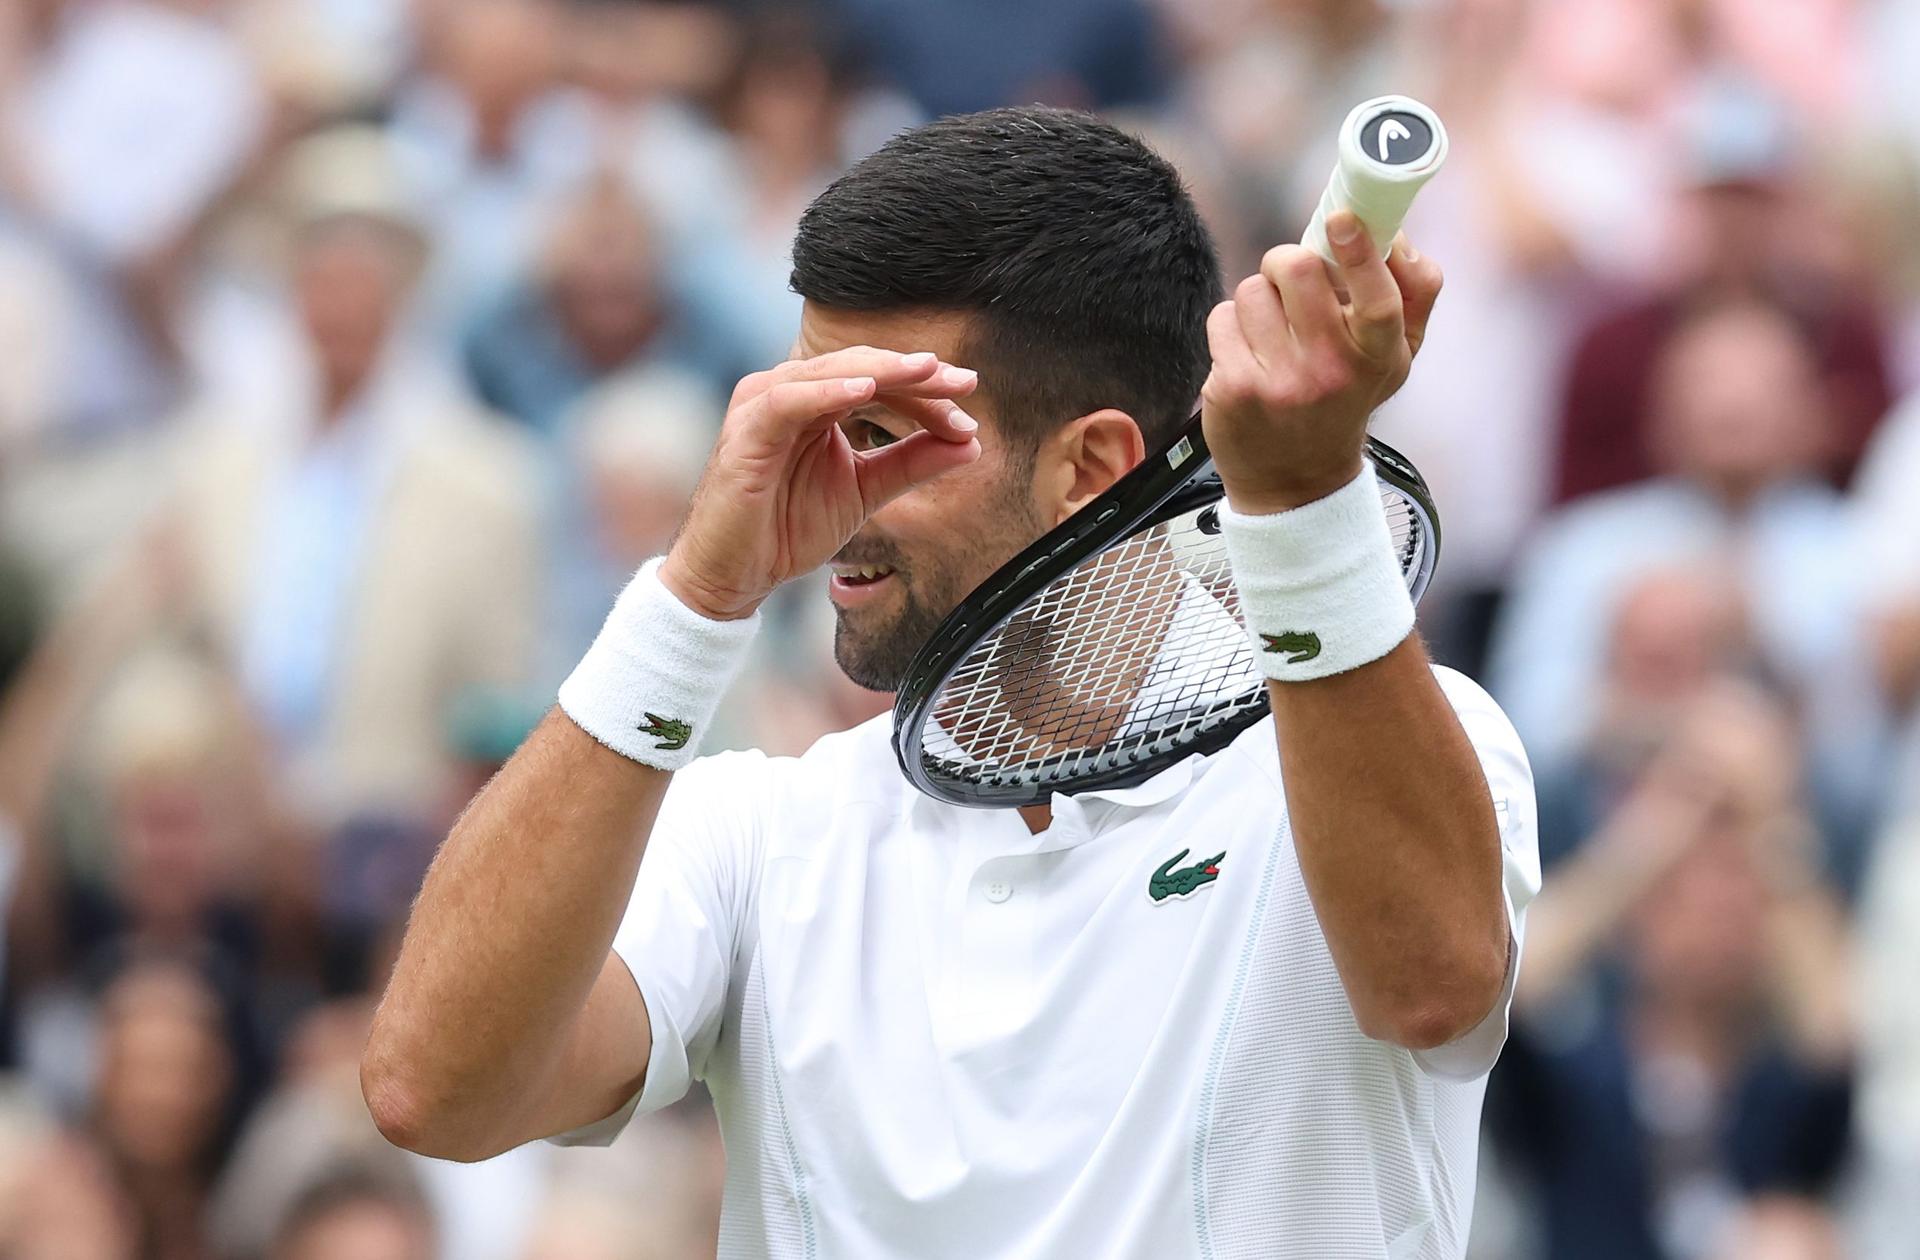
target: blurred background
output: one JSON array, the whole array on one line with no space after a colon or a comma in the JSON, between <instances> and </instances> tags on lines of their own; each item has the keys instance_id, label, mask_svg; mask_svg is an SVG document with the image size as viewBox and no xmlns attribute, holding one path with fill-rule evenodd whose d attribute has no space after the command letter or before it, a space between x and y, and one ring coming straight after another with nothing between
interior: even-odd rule
<instances>
[{"instance_id":1,"label":"blurred background","mask_svg":"<svg viewBox=\"0 0 1920 1260\"><path fill-rule=\"evenodd\" d=\"M1376 427L1427 472L1446 522L1445 559L1421 620L1438 656L1483 678L1523 730L1539 777L1548 888L1532 912L1514 1036L1490 1090L1474 1255L1482 1260L1912 1260L1920 1238L1920 496L1920 214L1920 2L1880 0L825 0L805 8L712 0L4 0L0 30L0 1255L12 1260L660 1260L713 1255L722 1153L701 1101L634 1126L609 1155L531 1147L471 1168L406 1157L379 1142L356 1091L356 1057L412 892L450 819L536 720L635 564L664 548L738 376L784 357L798 317L785 256L798 211L837 171L902 127L940 113L1039 100L1101 109L1147 136L1187 172L1235 277L1304 225L1348 107L1383 90L1420 95L1449 121L1453 156L1409 224L1450 277L1420 365ZM804 583L780 602L718 740L788 753L886 707L833 670L822 592Z\"/></svg>"}]
</instances>

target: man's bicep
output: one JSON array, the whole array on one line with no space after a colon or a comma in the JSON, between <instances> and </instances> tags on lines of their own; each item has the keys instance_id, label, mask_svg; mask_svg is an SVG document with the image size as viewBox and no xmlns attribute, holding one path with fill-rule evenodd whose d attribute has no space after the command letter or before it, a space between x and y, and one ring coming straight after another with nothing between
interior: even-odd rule
<instances>
[{"instance_id":1,"label":"man's bicep","mask_svg":"<svg viewBox=\"0 0 1920 1260\"><path fill-rule=\"evenodd\" d=\"M589 995L567 1037L549 1089L529 1121L525 1140L550 1137L569 1145L603 1145L612 1140L631 1117L642 1094L653 1044L646 1004L631 973L618 954L610 951Z\"/></svg>"},{"instance_id":2,"label":"man's bicep","mask_svg":"<svg viewBox=\"0 0 1920 1260\"><path fill-rule=\"evenodd\" d=\"M1413 1056L1427 1072L1445 1079L1473 1079L1490 1070L1506 1040L1509 1014L1524 942L1525 912L1541 885L1536 806L1532 774L1523 745L1497 704L1475 683L1451 670L1436 668L1436 674L1473 746L1493 801L1502 852L1501 883L1509 932L1507 972L1496 1004L1479 1025L1450 1044Z\"/></svg>"},{"instance_id":3,"label":"man's bicep","mask_svg":"<svg viewBox=\"0 0 1920 1260\"><path fill-rule=\"evenodd\" d=\"M682 1098L693 1080L703 1075L727 1006L737 948L745 928L759 861L758 794L752 789L765 760L757 754L724 754L698 762L677 774L654 825L628 908L588 1007L602 1003L611 1014L582 1023L574 1052L597 1056L588 1071L594 1087L579 1094L598 1111L585 1117L585 1129L550 1129L559 1144L607 1145L635 1113L654 1111Z\"/></svg>"}]
</instances>

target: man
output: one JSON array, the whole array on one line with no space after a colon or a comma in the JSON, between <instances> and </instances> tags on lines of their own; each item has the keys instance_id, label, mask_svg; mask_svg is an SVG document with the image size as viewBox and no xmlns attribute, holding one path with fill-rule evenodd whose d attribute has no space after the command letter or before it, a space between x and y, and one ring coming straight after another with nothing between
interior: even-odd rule
<instances>
[{"instance_id":1,"label":"man","mask_svg":"<svg viewBox=\"0 0 1920 1260\"><path fill-rule=\"evenodd\" d=\"M586 187L561 208L536 272L517 282L468 329L461 349L468 380L478 396L497 410L544 434L554 434L586 395L625 372L673 372L718 392L731 378L720 365L742 359L715 338L695 333L669 303L659 265L660 248L640 206L617 180L609 177Z\"/></svg>"},{"instance_id":2,"label":"man","mask_svg":"<svg viewBox=\"0 0 1920 1260\"><path fill-rule=\"evenodd\" d=\"M286 159L285 182L295 226L289 281L295 321L286 371L260 392L217 393L196 409L182 441L180 497L193 572L218 644L237 664L249 698L275 740L298 808L323 826L361 812L412 814L431 808L454 767L446 729L451 704L469 687L513 687L530 673L538 583L538 489L529 440L469 401L412 340L407 315L425 250L419 223L392 170L390 146L378 133L350 127L309 138Z\"/></svg>"},{"instance_id":3,"label":"man","mask_svg":"<svg viewBox=\"0 0 1920 1260\"><path fill-rule=\"evenodd\" d=\"M1870 657L1860 631L1863 587L1845 503L1819 476L1819 451L1830 426L1814 348L1788 313L1773 305L1740 300L1693 310L1675 325L1653 368L1651 439L1659 477L1585 498L1545 520L1519 561L1493 642L1488 678L1526 739L1542 784L1549 784L1580 752L1597 722L1607 637L1625 592L1649 573L1678 566L1707 566L1725 574L1740 596L1758 658L1796 692L1803 712L1815 792L1839 871L1853 881L1882 763L1872 701Z\"/></svg>"},{"instance_id":4,"label":"man","mask_svg":"<svg viewBox=\"0 0 1920 1260\"><path fill-rule=\"evenodd\" d=\"M704 1078L717 1101L729 1159L721 1255L979 1257L1460 1256L1466 1242L1482 1081L1503 1037L1522 909L1537 884L1530 783L1518 741L1483 693L1427 664L1362 457L1367 415L1404 377L1440 284L1436 266L1399 244L1386 264L1350 214L1331 223L1343 265L1283 246L1222 303L1211 244L1174 170L1131 138L1084 114L1027 108L950 118L898 137L823 192L802 221L793 257L806 308L792 360L741 382L700 490L669 556L641 570L552 713L459 822L429 874L362 1064L363 1087L383 1132L414 1150L471 1160L544 1135L597 1142ZM897 772L884 718L823 740L801 758L712 757L668 782L751 635L752 611L778 583L832 561L840 664L857 682L891 687L938 618L999 564L1111 485L1182 421L1203 386L1208 433L1243 542L1270 528L1303 547L1332 503L1367 528L1322 534L1333 584L1357 611L1319 624L1338 673L1271 686L1274 721L1140 784L998 814L919 798ZM1327 596L1299 567L1276 562L1236 571L1245 595L1276 574Z\"/></svg>"},{"instance_id":5,"label":"man","mask_svg":"<svg viewBox=\"0 0 1920 1260\"><path fill-rule=\"evenodd\" d=\"M1815 265L1803 243L1808 220L1832 215L1808 154L1796 151L1785 111L1768 96L1735 80L1704 89L1684 114L1683 178L1674 211L1687 236L1658 288L1625 302L1583 329L1570 348L1553 436L1552 498L1559 504L1659 475L1655 368L1663 348L1702 306L1747 301L1778 305L1800 325L1812 360L1814 391L1827 420L1813 470L1823 479L1844 486L1894 397L1884 347L1889 341L1865 275L1854 278L1842 264Z\"/></svg>"}]
</instances>

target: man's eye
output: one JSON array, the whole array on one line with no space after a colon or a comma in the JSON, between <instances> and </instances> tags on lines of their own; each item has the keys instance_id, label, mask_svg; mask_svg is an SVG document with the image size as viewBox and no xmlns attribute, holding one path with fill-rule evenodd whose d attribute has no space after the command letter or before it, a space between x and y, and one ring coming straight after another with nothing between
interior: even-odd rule
<instances>
[{"instance_id":1,"label":"man's eye","mask_svg":"<svg viewBox=\"0 0 1920 1260\"><path fill-rule=\"evenodd\" d=\"M854 420L848 435L855 450L874 450L890 445L899 440L897 436L883 427L869 420Z\"/></svg>"}]
</instances>

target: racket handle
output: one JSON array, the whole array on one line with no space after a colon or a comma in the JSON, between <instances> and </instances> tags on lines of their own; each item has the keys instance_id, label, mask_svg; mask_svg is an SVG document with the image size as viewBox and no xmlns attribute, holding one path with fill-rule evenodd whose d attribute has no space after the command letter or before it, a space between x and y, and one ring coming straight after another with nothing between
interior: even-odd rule
<instances>
[{"instance_id":1,"label":"racket handle","mask_svg":"<svg viewBox=\"0 0 1920 1260\"><path fill-rule=\"evenodd\" d=\"M1417 192L1443 164L1448 150L1448 135L1436 114L1428 107L1408 97L1389 94L1355 106L1342 125L1336 166L1301 242L1330 262L1334 257L1325 233L1325 219L1340 209L1353 210L1385 257Z\"/></svg>"}]
</instances>

